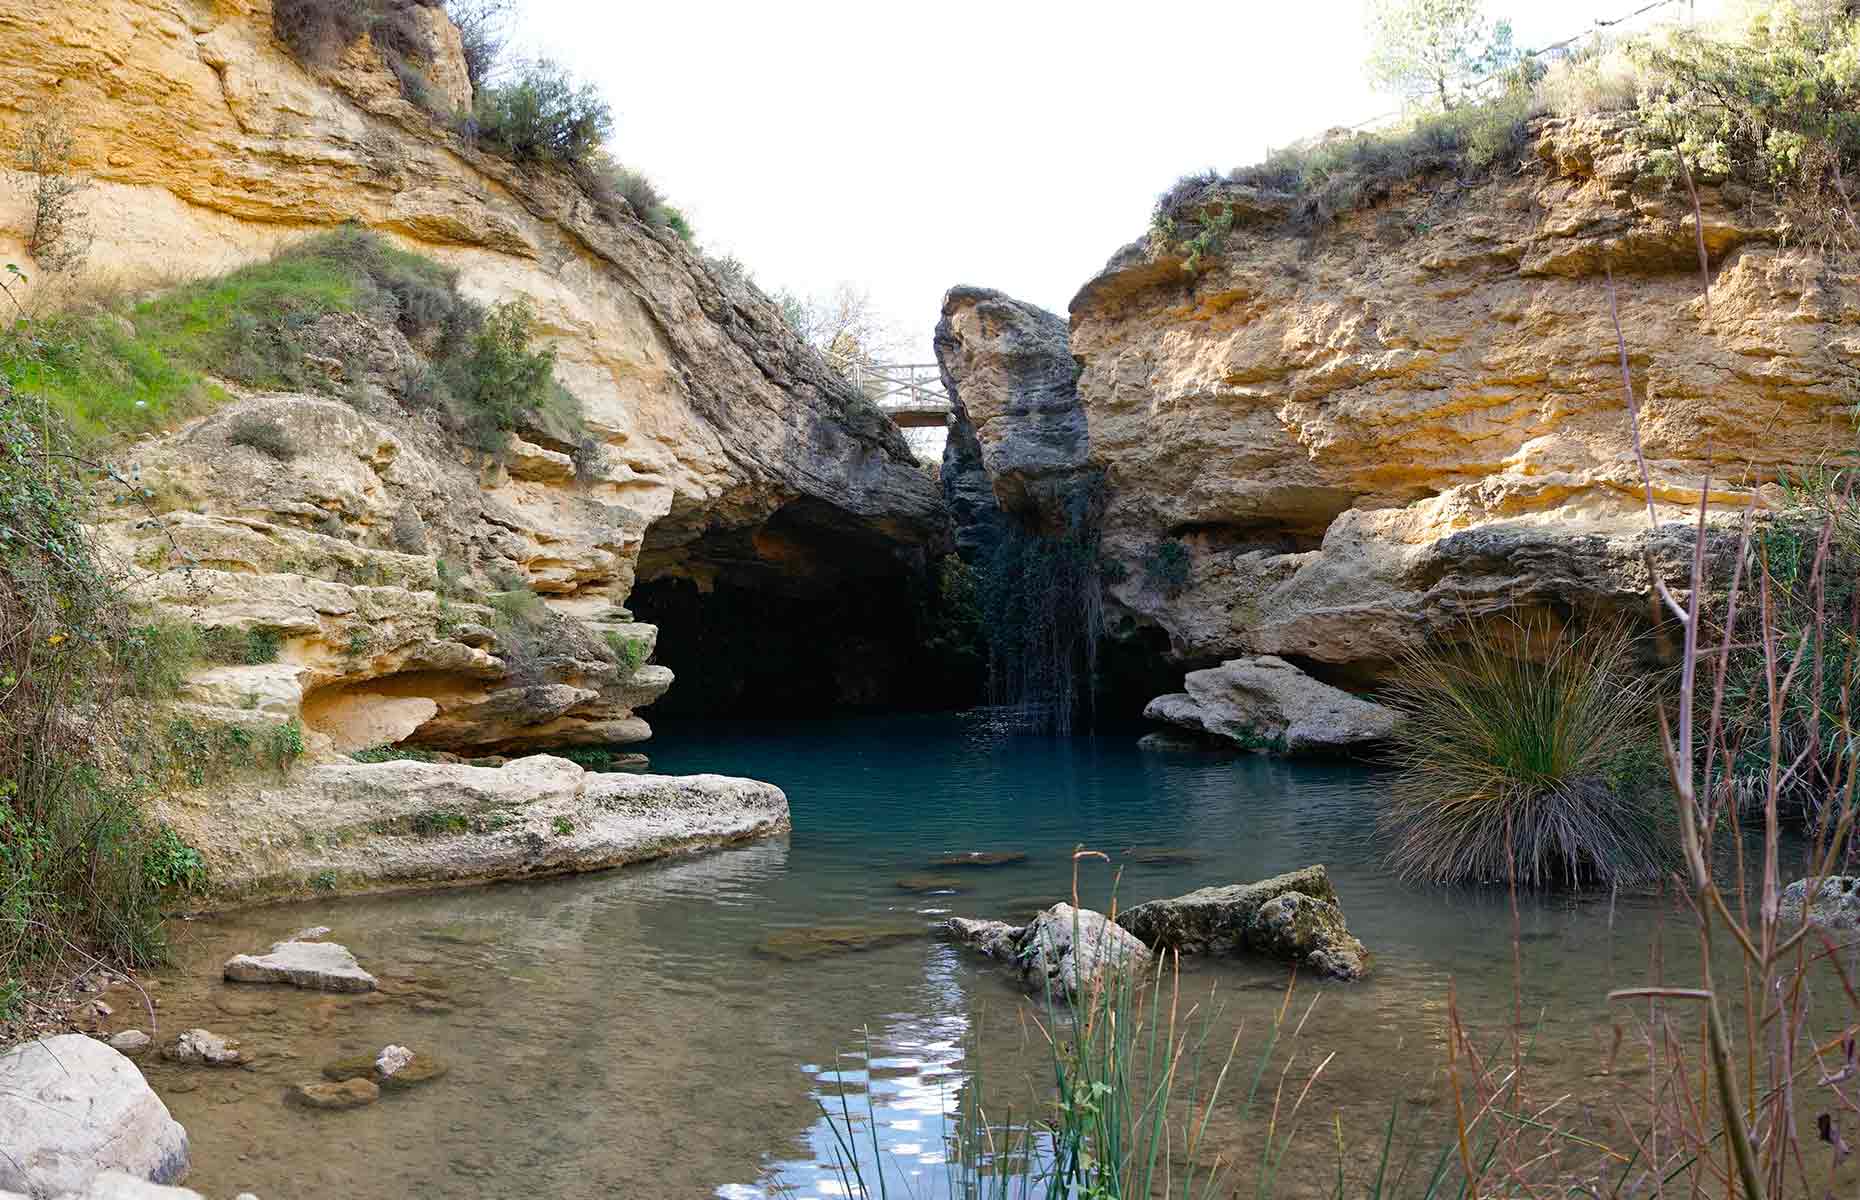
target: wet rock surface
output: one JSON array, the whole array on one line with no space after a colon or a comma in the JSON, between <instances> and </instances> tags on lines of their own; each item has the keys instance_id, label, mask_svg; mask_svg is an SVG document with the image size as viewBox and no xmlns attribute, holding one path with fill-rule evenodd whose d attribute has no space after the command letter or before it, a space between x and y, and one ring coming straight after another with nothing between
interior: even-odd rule
<instances>
[{"instance_id":1,"label":"wet rock surface","mask_svg":"<svg viewBox=\"0 0 1860 1200\"><path fill-rule=\"evenodd\" d=\"M194 1028L186 1031L162 1049L162 1058L186 1066L233 1067L250 1061L250 1056L242 1050L239 1041L225 1037L203 1028Z\"/></svg>"},{"instance_id":2,"label":"wet rock surface","mask_svg":"<svg viewBox=\"0 0 1860 1200\"><path fill-rule=\"evenodd\" d=\"M1830 930L1850 931L1860 928L1860 876L1831 876L1821 880L1811 893L1809 880L1797 880L1784 887L1779 898L1778 915L1785 924L1796 924L1802 920L1805 906L1809 923Z\"/></svg>"},{"instance_id":3,"label":"wet rock surface","mask_svg":"<svg viewBox=\"0 0 1860 1200\"><path fill-rule=\"evenodd\" d=\"M78 1034L67 1034L27 1043L0 1056L0 1123L6 1154L0 1154L0 1189L45 1196L84 1189L100 1170L120 1170L142 1179L166 1183L182 1178L188 1169L188 1136L129 1059L100 1041Z\"/></svg>"},{"instance_id":4,"label":"wet rock surface","mask_svg":"<svg viewBox=\"0 0 1860 1200\"><path fill-rule=\"evenodd\" d=\"M1140 940L1099 912L1077 908L1062 902L1044 910L1025 926L1014 926L1002 921L952 918L941 926L948 937L991 958L1011 964L1023 988L1058 999L1073 997L1121 972L1146 970L1153 957Z\"/></svg>"}]
</instances>

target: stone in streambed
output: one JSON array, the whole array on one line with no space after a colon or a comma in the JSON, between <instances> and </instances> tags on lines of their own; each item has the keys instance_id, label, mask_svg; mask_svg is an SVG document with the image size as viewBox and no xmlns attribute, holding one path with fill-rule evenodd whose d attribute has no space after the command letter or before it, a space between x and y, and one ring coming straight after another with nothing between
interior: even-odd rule
<instances>
[{"instance_id":1,"label":"stone in streambed","mask_svg":"<svg viewBox=\"0 0 1860 1200\"><path fill-rule=\"evenodd\" d=\"M1797 880L1784 887L1779 898L1778 914L1785 927L1797 925L1802 921L1806 905L1808 923L1825 929L1846 931L1860 928L1860 876L1830 876L1821 880L1811 897L1809 891L1809 880Z\"/></svg>"},{"instance_id":2,"label":"stone in streambed","mask_svg":"<svg viewBox=\"0 0 1860 1200\"><path fill-rule=\"evenodd\" d=\"M926 928L919 924L894 924L881 925L805 927L779 930L764 937L755 948L758 954L790 962L807 961L836 954L871 951L885 946L922 939Z\"/></svg>"},{"instance_id":3,"label":"stone in streambed","mask_svg":"<svg viewBox=\"0 0 1860 1200\"><path fill-rule=\"evenodd\" d=\"M963 879L949 875L916 874L902 877L896 880L896 887L907 892L921 893L953 892L960 891L963 886Z\"/></svg>"},{"instance_id":4,"label":"stone in streambed","mask_svg":"<svg viewBox=\"0 0 1860 1200\"><path fill-rule=\"evenodd\" d=\"M1333 903L1296 892L1285 892L1259 906L1248 928L1248 946L1256 952L1298 963L1324 977L1348 980L1360 979L1368 970L1369 956L1361 942L1348 932L1342 911Z\"/></svg>"},{"instance_id":5,"label":"stone in streambed","mask_svg":"<svg viewBox=\"0 0 1860 1200\"><path fill-rule=\"evenodd\" d=\"M998 851L992 852L973 851L942 856L932 861L931 866L937 868L959 867L964 868L990 867L1021 864L1028 861L1029 857L1025 852L1011 851Z\"/></svg>"},{"instance_id":6,"label":"stone in streambed","mask_svg":"<svg viewBox=\"0 0 1860 1200\"><path fill-rule=\"evenodd\" d=\"M324 1067L322 1073L327 1080L339 1083L359 1079L368 1081L385 1091L405 1089L441 1078L447 1073L449 1067L432 1055L407 1050L404 1046L388 1045L374 1055L358 1055L339 1060Z\"/></svg>"},{"instance_id":7,"label":"stone in streambed","mask_svg":"<svg viewBox=\"0 0 1860 1200\"><path fill-rule=\"evenodd\" d=\"M236 982L259 983L284 983L307 989L341 992L365 992L374 990L377 985L375 977L361 968L354 956L346 947L332 942L287 941L274 944L270 952L263 955L237 955L227 961L224 970L225 978Z\"/></svg>"},{"instance_id":8,"label":"stone in streambed","mask_svg":"<svg viewBox=\"0 0 1860 1200\"><path fill-rule=\"evenodd\" d=\"M195 1028L182 1033L175 1041L164 1048L162 1053L164 1058L183 1065L201 1065L213 1067L226 1067L237 1066L248 1061L250 1057L240 1050L238 1042L201 1028Z\"/></svg>"},{"instance_id":9,"label":"stone in streambed","mask_svg":"<svg viewBox=\"0 0 1860 1200\"><path fill-rule=\"evenodd\" d=\"M1200 852L1180 847L1150 846L1133 846L1125 849L1118 857L1120 863L1151 867L1190 865L1200 862L1205 856Z\"/></svg>"},{"instance_id":10,"label":"stone in streambed","mask_svg":"<svg viewBox=\"0 0 1860 1200\"><path fill-rule=\"evenodd\" d=\"M1075 997L1118 973L1147 970L1153 956L1140 940L1102 914L1061 903L1047 908L1025 926L1011 926L1007 922L953 918L941 927L949 937L988 956L1013 965L1022 985L1032 991L1059 997Z\"/></svg>"},{"instance_id":11,"label":"stone in streambed","mask_svg":"<svg viewBox=\"0 0 1860 1200\"><path fill-rule=\"evenodd\" d=\"M188 1137L130 1060L104 1043L80 1034L67 1034L26 1043L0 1056L0 1163L0 1189L44 1197L84 1188L100 1170L121 1170L162 1184L183 1178L188 1168Z\"/></svg>"},{"instance_id":12,"label":"stone in streambed","mask_svg":"<svg viewBox=\"0 0 1860 1200\"><path fill-rule=\"evenodd\" d=\"M112 1036L108 1042L111 1048L128 1057L135 1058L147 1052L153 1043L149 1034L139 1030L125 1030Z\"/></svg>"},{"instance_id":13,"label":"stone in streambed","mask_svg":"<svg viewBox=\"0 0 1860 1200\"><path fill-rule=\"evenodd\" d=\"M343 1110L361 1107L379 1100L381 1089L371 1078L352 1077L339 1082L308 1083L296 1085L290 1095L296 1102L308 1107L327 1110Z\"/></svg>"},{"instance_id":14,"label":"stone in streambed","mask_svg":"<svg viewBox=\"0 0 1860 1200\"><path fill-rule=\"evenodd\" d=\"M1012 925L1005 921L962 918L950 918L942 927L950 938L987 956L1002 961L1015 961L1019 951L1018 940L1026 927Z\"/></svg>"},{"instance_id":15,"label":"stone in streambed","mask_svg":"<svg viewBox=\"0 0 1860 1200\"><path fill-rule=\"evenodd\" d=\"M1360 942L1348 932L1335 890L1321 864L1253 883L1208 887L1171 899L1147 902L1119 914L1118 922L1152 948L1189 954L1234 956L1248 953L1290 960L1328 977L1354 980L1366 973L1371 958Z\"/></svg>"}]
</instances>

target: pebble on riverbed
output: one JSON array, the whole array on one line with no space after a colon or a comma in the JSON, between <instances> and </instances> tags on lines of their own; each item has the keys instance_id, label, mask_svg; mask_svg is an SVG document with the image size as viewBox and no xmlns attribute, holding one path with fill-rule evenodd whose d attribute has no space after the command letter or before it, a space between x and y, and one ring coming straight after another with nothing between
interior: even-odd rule
<instances>
[{"instance_id":1,"label":"pebble on riverbed","mask_svg":"<svg viewBox=\"0 0 1860 1200\"><path fill-rule=\"evenodd\" d=\"M364 1106L379 1100L381 1088L369 1078L354 1077L342 1081L299 1084L293 1088L291 1095L294 1100L308 1107L329 1110L345 1110Z\"/></svg>"}]
</instances>

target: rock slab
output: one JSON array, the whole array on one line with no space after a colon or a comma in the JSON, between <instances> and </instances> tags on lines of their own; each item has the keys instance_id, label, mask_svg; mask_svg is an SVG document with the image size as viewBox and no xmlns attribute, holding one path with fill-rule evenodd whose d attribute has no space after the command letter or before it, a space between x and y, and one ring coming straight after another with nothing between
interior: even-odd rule
<instances>
[{"instance_id":1,"label":"rock slab","mask_svg":"<svg viewBox=\"0 0 1860 1200\"><path fill-rule=\"evenodd\" d=\"M30 1042L0 1056L0 1123L6 1154L0 1156L0 1188L42 1197L89 1187L100 1171L120 1171L139 1179L165 1184L184 1178L188 1167L188 1137L130 1060L100 1041L76 1033Z\"/></svg>"},{"instance_id":2,"label":"rock slab","mask_svg":"<svg viewBox=\"0 0 1860 1200\"><path fill-rule=\"evenodd\" d=\"M283 983L306 989L351 993L374 991L377 985L375 977L361 968L353 954L344 946L330 942L288 941L275 944L266 955L236 955L225 964L224 975L227 980L251 983Z\"/></svg>"},{"instance_id":3,"label":"rock slab","mask_svg":"<svg viewBox=\"0 0 1860 1200\"><path fill-rule=\"evenodd\" d=\"M1185 692L1159 696L1145 708L1145 717L1248 748L1290 754L1341 754L1373 747L1392 736L1398 717L1395 711L1319 681L1277 656L1263 655L1229 660L1214 668L1191 672L1185 677Z\"/></svg>"},{"instance_id":4,"label":"rock slab","mask_svg":"<svg viewBox=\"0 0 1860 1200\"><path fill-rule=\"evenodd\" d=\"M1358 979L1367 971L1371 958L1360 942L1348 932L1335 890L1323 865L1316 865L1253 883L1207 887L1179 897L1140 904L1120 914L1117 922L1151 948L1193 955L1231 956L1251 953L1277 957L1300 963L1329 978Z\"/></svg>"}]
</instances>

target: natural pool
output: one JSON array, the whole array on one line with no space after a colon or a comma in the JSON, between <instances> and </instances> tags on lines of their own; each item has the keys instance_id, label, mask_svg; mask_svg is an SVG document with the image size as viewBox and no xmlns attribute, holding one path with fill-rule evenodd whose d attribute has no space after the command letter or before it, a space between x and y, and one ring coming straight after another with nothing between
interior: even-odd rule
<instances>
[{"instance_id":1,"label":"natural pool","mask_svg":"<svg viewBox=\"0 0 1860 1200\"><path fill-rule=\"evenodd\" d=\"M1513 1014L1510 902L1501 892L1409 888L1380 870L1372 815L1387 778L1371 768L1139 751L1131 733L1060 740L1007 736L984 713L667 729L651 746L655 771L747 774L781 784L793 805L793 836L724 852L566 880L264 909L176 925L180 964L159 982L163 1036L197 1024L240 1038L258 1057L252 1069L213 1072L148 1063L149 1077L194 1139L194 1187L213 1197L250 1189L265 1197L727 1197L838 1195L833 1139L818 1104L850 1090L855 1114L871 1103L894 1195L937 1195L945 1122L980 1053L988 1094L1022 1111L1039 1102L1047 1059L1024 1002L990 967L929 936L906 936L867 951L791 961L757 949L772 933L821 925L925 926L947 913L1022 918L1071 891L1071 850L1082 844L1123 860L1122 905L1326 862L1354 931L1377 956L1372 978L1358 985L1299 983L1294 1015L1317 1003L1271 1063L1270 1089L1289 1056L1294 1081L1334 1054L1311 1088L1282 1180L1288 1191L1330 1194L1341 1137L1348 1174L1367 1172L1395 1100L1431 1157L1445 1105L1443 1024L1450 980L1467 1021L1502 1039ZM1655 896L1527 899L1519 916L1526 1013L1543 1088L1609 1122L1602 1094L1635 1071L1631 1051L1603 1078L1614 1022L1605 991L1651 979L1653 945L1663 939L1670 978L1687 979L1677 915ZM311 923L328 924L388 986L374 997L334 997L218 983L217 964ZM288 1084L314 1079L321 1064L393 1041L438 1053L452 1068L444 1080L355 1111L326 1113L285 1105ZM1287 972L1270 964L1192 964L1183 996L1216 997L1219 1045L1244 1021L1240 1057L1247 1074L1283 994ZM1213 1149L1250 1162L1259 1131L1237 1120L1238 1089L1210 1130ZM967 850L1026 851L1026 864L947 873L929 865L938 855ZM958 894L907 893L896 881L926 872L961 876ZM1080 889L1087 904L1108 900L1112 870L1087 862Z\"/></svg>"}]
</instances>

